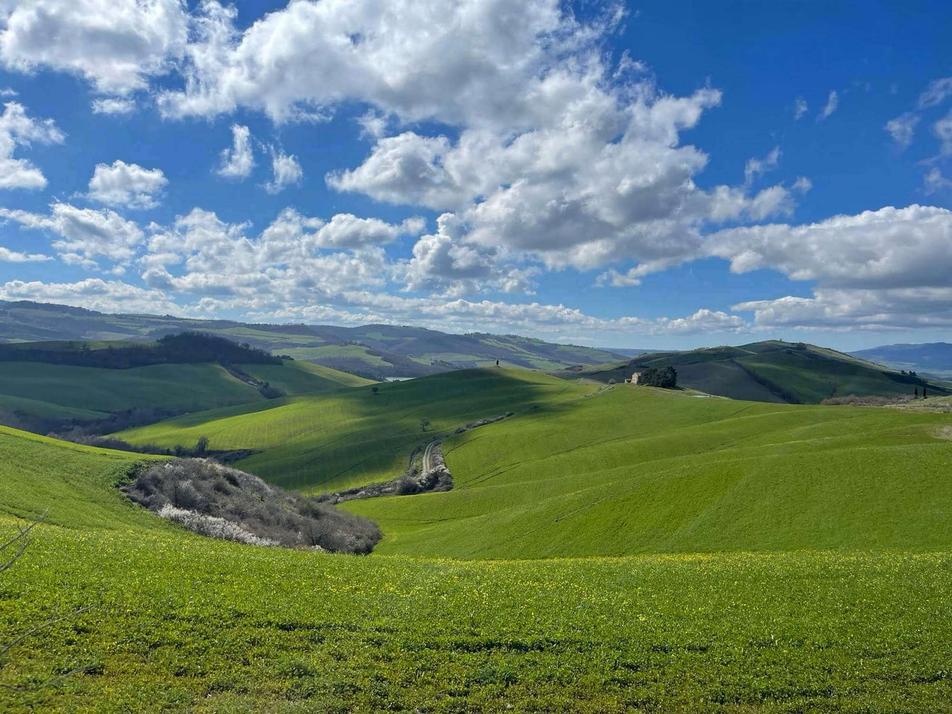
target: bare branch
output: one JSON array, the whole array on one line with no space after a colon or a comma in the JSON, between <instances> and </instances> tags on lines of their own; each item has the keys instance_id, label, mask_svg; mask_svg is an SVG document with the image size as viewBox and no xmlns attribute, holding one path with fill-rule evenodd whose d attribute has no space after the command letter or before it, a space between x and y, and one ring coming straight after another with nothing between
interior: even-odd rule
<instances>
[{"instance_id":1,"label":"bare branch","mask_svg":"<svg viewBox=\"0 0 952 714\"><path fill-rule=\"evenodd\" d=\"M17 526L17 533L4 542L0 544L0 574L12 567L16 562L22 556L32 540L31 535L34 528L45 521L46 517L45 513L37 519L28 523L26 526Z\"/></svg>"}]
</instances>

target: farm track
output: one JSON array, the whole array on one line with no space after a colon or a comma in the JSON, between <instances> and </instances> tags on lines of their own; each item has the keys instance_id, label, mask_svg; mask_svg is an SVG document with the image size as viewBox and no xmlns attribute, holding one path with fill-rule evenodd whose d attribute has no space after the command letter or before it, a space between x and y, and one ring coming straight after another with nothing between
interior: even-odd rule
<instances>
[{"instance_id":1,"label":"farm track","mask_svg":"<svg viewBox=\"0 0 952 714\"><path fill-rule=\"evenodd\" d=\"M422 457L421 470L423 474L433 471L435 467L433 463L434 449L441 443L441 439L435 439L427 443Z\"/></svg>"}]
</instances>

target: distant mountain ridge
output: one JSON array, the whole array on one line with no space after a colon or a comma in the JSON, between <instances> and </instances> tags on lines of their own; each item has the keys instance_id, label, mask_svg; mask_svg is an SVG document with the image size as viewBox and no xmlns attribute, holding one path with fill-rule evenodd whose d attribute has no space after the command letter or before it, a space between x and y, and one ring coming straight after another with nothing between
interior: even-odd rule
<instances>
[{"instance_id":1,"label":"distant mountain ridge","mask_svg":"<svg viewBox=\"0 0 952 714\"><path fill-rule=\"evenodd\" d=\"M602 367L566 372L563 376L582 376L605 382L621 382L634 372L651 367L660 368L671 366L678 371L678 385L717 395L737 399L783 403L818 403L830 398L880 396L889 397L912 396L923 389L936 396L952 393L948 385L879 365L855 356L812 345L771 340L734 347L726 346L700 349L682 352L666 352L646 354L608 368Z\"/></svg>"},{"instance_id":2,"label":"distant mountain ridge","mask_svg":"<svg viewBox=\"0 0 952 714\"><path fill-rule=\"evenodd\" d=\"M479 333L456 335L423 328L386 325L367 325L356 327L296 324L292 325L254 324L228 320L207 320L143 314L109 314L81 308L25 301L15 302L0 301L0 342L71 341L152 341L167 335L187 331L196 331L220 336L261 349L345 371L372 379L421 376L458 369L496 364L551 370L557 370L578 365L590 366L623 360L626 355L589 347L557 344L520 336Z\"/></svg>"},{"instance_id":3,"label":"distant mountain ridge","mask_svg":"<svg viewBox=\"0 0 952 714\"><path fill-rule=\"evenodd\" d=\"M851 354L856 356L896 368L932 374L945 378L952 378L952 344L943 342L916 344L898 344L886 345L858 351Z\"/></svg>"}]
</instances>

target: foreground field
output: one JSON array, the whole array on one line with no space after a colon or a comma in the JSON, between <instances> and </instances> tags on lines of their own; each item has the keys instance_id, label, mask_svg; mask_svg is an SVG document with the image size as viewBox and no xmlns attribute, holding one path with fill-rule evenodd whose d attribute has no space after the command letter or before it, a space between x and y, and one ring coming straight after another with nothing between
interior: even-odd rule
<instances>
[{"instance_id":1,"label":"foreground field","mask_svg":"<svg viewBox=\"0 0 952 714\"><path fill-rule=\"evenodd\" d=\"M952 711L948 642L952 640L952 488L949 413L745 403L634 387L601 388L522 372L486 370L348 390L186 417L138 431L138 437L178 443L208 433L215 448L259 447L261 464L307 487L366 480L400 464L412 446L468 420L512 409L513 418L448 438L444 449L458 485L452 492L347 503L347 508L377 519L386 537L376 553L365 558L239 545L193 536L126 502L115 486L139 456L94 449L0 428L0 537L13 532L15 518L47 514L24 558L0 577L0 648L15 643L0 661L0 710L7 711L445 711Z\"/></svg>"},{"instance_id":2,"label":"foreground field","mask_svg":"<svg viewBox=\"0 0 952 714\"><path fill-rule=\"evenodd\" d=\"M0 432L0 535L12 531L11 514L49 513L21 562L0 577L0 640L21 638L0 664L0 709L67 711L348 711L352 710L493 711L754 710L945 711L952 700L947 644L952 636L948 594L952 588L952 558L947 554L801 552L777 554L666 555L543 561L456 561L373 556L362 558L243 546L204 539L179 530L124 502L112 485L130 463L128 455L93 450L4 430Z\"/></svg>"}]
</instances>

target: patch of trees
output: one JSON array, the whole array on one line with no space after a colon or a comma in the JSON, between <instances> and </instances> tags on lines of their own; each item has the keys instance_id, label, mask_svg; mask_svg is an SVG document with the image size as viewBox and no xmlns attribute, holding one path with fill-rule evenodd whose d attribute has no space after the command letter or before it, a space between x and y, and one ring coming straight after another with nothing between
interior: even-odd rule
<instances>
[{"instance_id":1,"label":"patch of trees","mask_svg":"<svg viewBox=\"0 0 952 714\"><path fill-rule=\"evenodd\" d=\"M81 342L46 344L41 342L37 343L0 345L0 361L26 361L65 365L115 369L125 369L160 364L199 363L215 362L225 364L245 363L258 364L281 364L281 359L265 351L246 344L239 344L222 337L196 332L184 332L165 336L153 343L108 345L104 348L93 348L87 343Z\"/></svg>"},{"instance_id":2,"label":"patch of trees","mask_svg":"<svg viewBox=\"0 0 952 714\"><path fill-rule=\"evenodd\" d=\"M647 367L641 371L638 380L638 385L650 386L671 389L677 388L677 370L671 365L660 368L652 367Z\"/></svg>"},{"instance_id":3,"label":"patch of trees","mask_svg":"<svg viewBox=\"0 0 952 714\"><path fill-rule=\"evenodd\" d=\"M120 488L130 499L163 517L203 535L251 544L320 549L329 551L363 554L369 553L382 536L373 521L337 509L316 499L291 493L266 483L254 475L204 459L178 459L148 466Z\"/></svg>"}]
</instances>

